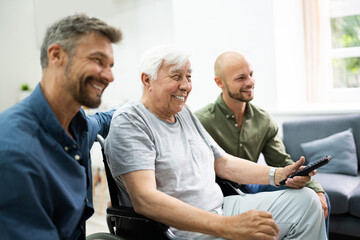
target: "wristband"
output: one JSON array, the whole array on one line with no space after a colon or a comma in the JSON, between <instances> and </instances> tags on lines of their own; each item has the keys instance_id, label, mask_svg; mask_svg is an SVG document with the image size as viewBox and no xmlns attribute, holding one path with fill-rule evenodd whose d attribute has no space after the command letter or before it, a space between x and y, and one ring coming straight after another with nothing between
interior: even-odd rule
<instances>
[{"instance_id":1,"label":"wristband","mask_svg":"<svg viewBox=\"0 0 360 240\"><path fill-rule=\"evenodd\" d=\"M277 169L278 168L272 167L271 166L269 173L269 179L270 185L277 187L277 185L275 183L275 173Z\"/></svg>"}]
</instances>

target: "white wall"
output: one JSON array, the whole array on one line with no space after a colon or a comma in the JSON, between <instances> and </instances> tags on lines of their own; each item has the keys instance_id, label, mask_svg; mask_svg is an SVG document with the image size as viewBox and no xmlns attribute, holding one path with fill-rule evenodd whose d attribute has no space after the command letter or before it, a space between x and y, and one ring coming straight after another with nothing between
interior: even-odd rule
<instances>
[{"instance_id":1,"label":"white wall","mask_svg":"<svg viewBox=\"0 0 360 240\"><path fill-rule=\"evenodd\" d=\"M107 22L118 27L122 30L124 37L119 46L114 46L115 54L115 63L114 72L115 80L105 92L103 98L105 108L115 106L130 100L135 100L140 98L142 90L138 68L141 54L149 48L155 45L169 43L173 43L173 27L171 5L171 1L165 0L120 0L127 7L122 7L113 17L107 18Z\"/></svg>"},{"instance_id":2,"label":"white wall","mask_svg":"<svg viewBox=\"0 0 360 240\"><path fill-rule=\"evenodd\" d=\"M265 0L249 0L245 1L231 0L203 0L199 1L185 0L174 0L173 12L175 32L175 40L177 44L181 44L192 53L193 83L193 90L188 100L188 105L195 110L215 100L220 91L214 82L213 77L213 66L216 58L222 53L226 51L238 51L244 54L251 64L254 70L254 74L256 82L254 101L266 108L276 107L276 102L273 96L276 96L276 89L274 44L273 1Z\"/></svg>"},{"instance_id":3,"label":"white wall","mask_svg":"<svg viewBox=\"0 0 360 240\"><path fill-rule=\"evenodd\" d=\"M1 33L0 42L0 71L1 75L0 82L0 112L18 101L19 90L22 83L28 83L32 85L39 79L41 74L39 56L36 43L36 31L34 23L34 13L33 2L30 0L0 0L0 29Z\"/></svg>"},{"instance_id":4,"label":"white wall","mask_svg":"<svg viewBox=\"0 0 360 240\"><path fill-rule=\"evenodd\" d=\"M195 110L215 100L220 91L213 81L213 63L218 55L229 50L242 52L247 58L255 71L256 89L254 102L271 111L277 110L282 104L284 97L288 102L301 100L301 88L303 65L301 38L301 0L178 0L101 0L64 0L60 1L50 0L1 0L0 7L2 36L0 40L0 64L2 86L0 90L0 112L17 102L18 87L27 81L33 88L41 77L39 58L39 49L46 27L61 17L77 12L82 12L101 18L123 30L124 38L119 46L114 46L116 59L114 70L115 82L111 84L104 94L102 107L107 108L140 97L142 91L139 78L138 69L140 55L148 48L162 43L174 43L182 46L192 54L193 82L193 90L188 100L188 105ZM283 90L292 87L296 92ZM283 71L285 62L287 71ZM296 98L290 98L294 93Z\"/></svg>"},{"instance_id":5,"label":"white wall","mask_svg":"<svg viewBox=\"0 0 360 240\"><path fill-rule=\"evenodd\" d=\"M276 55L275 53L276 69L277 83L279 91L278 91L276 96L278 105L276 110L288 110L304 104L306 95L305 80L305 58L304 35L302 5L302 1L286 0L276 0L274 3L274 23L275 43Z\"/></svg>"},{"instance_id":6,"label":"white wall","mask_svg":"<svg viewBox=\"0 0 360 240\"><path fill-rule=\"evenodd\" d=\"M172 6L172 2L167 0L104 0L100 1L96 0L64 0L60 1L50 0L0 0L0 12L1 16L0 27L2 34L0 41L0 64L2 86L0 90L0 112L18 102L18 90L23 83L28 83L34 88L41 78L41 70L39 58L40 54L39 49L47 27L60 18L73 13L83 13L100 18L118 27L123 31L124 37L120 45L114 45L114 52L116 56L114 69L115 81L104 94L102 107L106 108L133 99L138 99L141 93L141 88L138 76L138 66L140 54L148 48L154 45L173 41Z\"/></svg>"}]
</instances>

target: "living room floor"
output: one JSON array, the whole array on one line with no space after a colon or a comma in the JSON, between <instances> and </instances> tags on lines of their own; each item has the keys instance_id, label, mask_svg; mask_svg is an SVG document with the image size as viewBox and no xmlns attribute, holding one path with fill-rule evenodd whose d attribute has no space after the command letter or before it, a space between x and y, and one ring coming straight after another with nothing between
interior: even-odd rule
<instances>
[{"instance_id":1,"label":"living room floor","mask_svg":"<svg viewBox=\"0 0 360 240\"><path fill-rule=\"evenodd\" d=\"M98 182L95 185L93 194L93 198L94 208L95 212L91 218L87 220L86 225L86 234L87 236L94 233L103 232L109 232L106 222L106 209L107 205L110 200L110 198L106 181L103 181L107 178L102 174L100 174L102 175Z\"/></svg>"}]
</instances>

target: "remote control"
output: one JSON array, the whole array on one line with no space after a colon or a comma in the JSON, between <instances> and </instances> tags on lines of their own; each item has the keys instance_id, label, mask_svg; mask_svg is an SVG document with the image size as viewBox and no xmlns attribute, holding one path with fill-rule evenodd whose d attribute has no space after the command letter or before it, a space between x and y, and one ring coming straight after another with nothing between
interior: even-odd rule
<instances>
[{"instance_id":1,"label":"remote control","mask_svg":"<svg viewBox=\"0 0 360 240\"><path fill-rule=\"evenodd\" d=\"M285 183L288 178L292 178L296 176L305 176L307 175L314 170L326 164L331 160L331 156L330 155L324 158L314 162L308 165L304 168L292 174L291 174L285 179L280 182L280 185L285 185Z\"/></svg>"}]
</instances>

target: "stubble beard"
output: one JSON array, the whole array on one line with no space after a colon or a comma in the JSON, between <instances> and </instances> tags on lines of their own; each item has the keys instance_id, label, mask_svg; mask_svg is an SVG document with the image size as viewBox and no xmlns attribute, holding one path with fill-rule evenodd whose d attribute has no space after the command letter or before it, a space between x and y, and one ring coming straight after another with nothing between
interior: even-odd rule
<instances>
[{"instance_id":1,"label":"stubble beard","mask_svg":"<svg viewBox=\"0 0 360 240\"><path fill-rule=\"evenodd\" d=\"M232 92L228 90L228 87L226 90L228 94L232 99L243 102L247 102L246 103L251 101L252 100L254 96L251 94L249 97L248 94L243 94L241 91L241 90L238 92Z\"/></svg>"},{"instance_id":2,"label":"stubble beard","mask_svg":"<svg viewBox=\"0 0 360 240\"><path fill-rule=\"evenodd\" d=\"M72 71L72 63L71 59L70 59L65 69L65 75L67 87L67 89L76 101L83 106L90 108L98 108L101 103L101 95L96 98L91 98L89 92L88 94L87 86L93 79L93 77L86 77L82 75L76 80L73 78L71 73ZM77 84L79 84L79 89L77 85Z\"/></svg>"}]
</instances>

